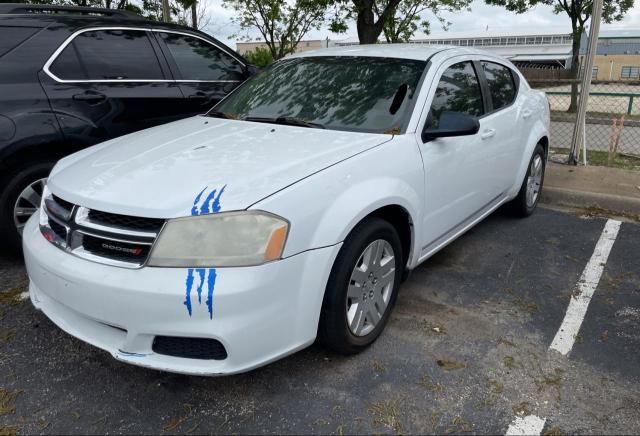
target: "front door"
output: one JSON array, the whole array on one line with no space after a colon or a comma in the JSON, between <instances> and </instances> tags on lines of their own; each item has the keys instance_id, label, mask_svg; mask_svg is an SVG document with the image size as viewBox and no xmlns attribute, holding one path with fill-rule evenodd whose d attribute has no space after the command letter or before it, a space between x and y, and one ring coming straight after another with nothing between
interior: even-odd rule
<instances>
[{"instance_id":1,"label":"front door","mask_svg":"<svg viewBox=\"0 0 640 436\"><path fill-rule=\"evenodd\" d=\"M494 170L491 166L492 156L491 144L492 132L485 125L481 117L485 112L485 103L474 64L472 60L445 63L436 75L438 82L428 101L430 109L425 124L437 129L440 115L445 111L463 113L479 117L480 129L476 135L440 138L419 144L425 168L425 209L422 242L422 257L439 247L446 239L492 204L498 195Z\"/></svg>"},{"instance_id":2,"label":"front door","mask_svg":"<svg viewBox=\"0 0 640 436\"><path fill-rule=\"evenodd\" d=\"M201 114L208 110L246 79L247 72L244 64L222 47L200 37L184 33L156 30L155 33L178 83L186 99L186 110L193 114Z\"/></svg>"}]
</instances>

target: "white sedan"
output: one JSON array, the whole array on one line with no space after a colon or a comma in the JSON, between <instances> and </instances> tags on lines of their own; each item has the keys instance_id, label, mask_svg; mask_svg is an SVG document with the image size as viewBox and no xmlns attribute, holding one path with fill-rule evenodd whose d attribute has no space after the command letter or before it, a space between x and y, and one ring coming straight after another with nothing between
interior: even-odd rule
<instances>
[{"instance_id":1,"label":"white sedan","mask_svg":"<svg viewBox=\"0 0 640 436\"><path fill-rule=\"evenodd\" d=\"M246 371L302 349L318 339L328 347L346 354L362 351L382 333L398 294L399 285L406 274L506 202L520 217L533 213L540 196L549 144L549 110L545 95L532 89L511 62L487 53L470 49L413 45L378 45L326 49L287 57L245 83L207 114L123 136L62 159L50 174L41 209L24 228L24 252L30 280L30 301L64 331L111 353L117 359L145 367L191 374L216 375Z\"/></svg>"}]
</instances>

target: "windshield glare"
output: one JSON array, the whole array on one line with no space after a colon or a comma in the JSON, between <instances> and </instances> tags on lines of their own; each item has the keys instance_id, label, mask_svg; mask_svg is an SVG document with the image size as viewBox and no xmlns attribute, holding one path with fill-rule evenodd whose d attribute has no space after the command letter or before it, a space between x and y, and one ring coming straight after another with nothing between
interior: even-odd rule
<instances>
[{"instance_id":1,"label":"windshield glare","mask_svg":"<svg viewBox=\"0 0 640 436\"><path fill-rule=\"evenodd\" d=\"M427 63L419 60L340 56L336 57L307 57L283 60L276 63L263 72L250 79L214 108L236 119L254 118L276 119L280 117L287 117L321 125L329 129L382 133L403 133L414 102L415 92Z\"/></svg>"}]
</instances>

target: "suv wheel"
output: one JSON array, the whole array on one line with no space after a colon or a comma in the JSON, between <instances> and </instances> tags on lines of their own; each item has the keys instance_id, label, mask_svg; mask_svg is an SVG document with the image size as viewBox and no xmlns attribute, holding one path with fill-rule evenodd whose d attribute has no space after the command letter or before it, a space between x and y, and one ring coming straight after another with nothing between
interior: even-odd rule
<instances>
[{"instance_id":1,"label":"suv wheel","mask_svg":"<svg viewBox=\"0 0 640 436\"><path fill-rule=\"evenodd\" d=\"M36 211L39 207L47 177L54 163L39 163L15 173L9 177L9 182L0 195L0 236L2 240L7 242L8 247L16 251L20 249L22 230L27 221Z\"/></svg>"},{"instance_id":2,"label":"suv wheel","mask_svg":"<svg viewBox=\"0 0 640 436\"><path fill-rule=\"evenodd\" d=\"M345 354L353 354L361 351L375 341L385 327L396 298L403 271L402 246L397 232L391 224L379 218L371 218L358 225L347 238L335 261L325 292L318 334L321 342L330 349Z\"/></svg>"}]
</instances>

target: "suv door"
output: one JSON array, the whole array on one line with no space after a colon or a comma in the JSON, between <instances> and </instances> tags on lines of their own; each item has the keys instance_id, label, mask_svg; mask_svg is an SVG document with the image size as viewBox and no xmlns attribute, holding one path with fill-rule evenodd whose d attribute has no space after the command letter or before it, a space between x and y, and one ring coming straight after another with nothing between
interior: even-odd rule
<instances>
[{"instance_id":1,"label":"suv door","mask_svg":"<svg viewBox=\"0 0 640 436\"><path fill-rule=\"evenodd\" d=\"M138 130L175 120L185 116L184 109L180 107L183 97L177 85L172 79L167 66L163 63L156 42L147 30L127 28L96 28L79 31L58 50L45 66L41 75L41 81L67 141L83 146L89 145Z\"/></svg>"},{"instance_id":2,"label":"suv door","mask_svg":"<svg viewBox=\"0 0 640 436\"><path fill-rule=\"evenodd\" d=\"M197 114L205 112L218 102L247 78L246 65L222 47L215 44L201 37L185 33L165 30L155 30L154 32L157 36L170 67L186 99L187 110L192 114Z\"/></svg>"},{"instance_id":3,"label":"suv door","mask_svg":"<svg viewBox=\"0 0 640 436\"><path fill-rule=\"evenodd\" d=\"M469 60L450 61L442 65L436 73L437 86L431 90L427 102L429 109L424 121L424 127L437 127L440 115L445 111L465 113L479 118L480 130L476 135L440 138L424 142L418 138L425 171L425 207L421 255L426 256L449 238L454 235L499 200L499 196L495 189L495 173L492 152L486 145L489 133L482 118L487 109L474 61Z\"/></svg>"}]
</instances>

